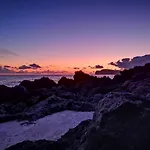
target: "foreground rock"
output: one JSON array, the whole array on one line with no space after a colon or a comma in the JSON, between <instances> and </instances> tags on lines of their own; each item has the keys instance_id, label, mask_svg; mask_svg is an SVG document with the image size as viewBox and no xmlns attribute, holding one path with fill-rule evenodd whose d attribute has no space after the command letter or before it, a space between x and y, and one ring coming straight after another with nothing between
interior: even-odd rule
<instances>
[{"instance_id":1,"label":"foreground rock","mask_svg":"<svg viewBox=\"0 0 150 150\"><path fill-rule=\"evenodd\" d=\"M120 104L119 99L116 101L114 101L114 104L110 105L109 98L108 99L108 105L106 104L100 103L95 113L94 122L89 129L88 136L87 134L86 141L80 147L84 146L84 149L89 150L98 150L100 149L105 150L109 150L113 149L118 150L134 150L142 150L142 149L146 150L150 149L150 145L149 141L150 137L150 123L149 119L150 115L150 105L145 105L145 102L143 101L130 100L131 99L124 95L120 97L124 99ZM116 99L111 99L114 100Z\"/></svg>"},{"instance_id":2,"label":"foreground rock","mask_svg":"<svg viewBox=\"0 0 150 150\"><path fill-rule=\"evenodd\" d=\"M96 111L94 116L93 121L87 121L82 123L78 126L67 133L58 141L58 146L60 145L66 150L113 150L111 149L120 150L150 150L150 145L149 141L150 137L150 119L149 121L150 115L150 103L146 101L137 100L132 94L124 93L126 94L113 93L106 96L99 104ZM13 148L19 149L20 145L21 144L17 144L17 145L10 147L9 150L13 150ZM43 149L47 147L47 143L45 146L43 143ZM26 144L26 149L24 150L29 150ZM22 142L21 145L25 145ZM51 149L51 146L48 147ZM34 143L31 144L34 145Z\"/></svg>"},{"instance_id":3,"label":"foreground rock","mask_svg":"<svg viewBox=\"0 0 150 150\"><path fill-rule=\"evenodd\" d=\"M13 102L15 103L19 101L20 103L20 101L24 101L25 99L29 97L29 94L26 88L20 85L21 86L16 86L12 88L2 85L0 85L0 104L3 103L9 102Z\"/></svg>"},{"instance_id":4,"label":"foreground rock","mask_svg":"<svg viewBox=\"0 0 150 150\"><path fill-rule=\"evenodd\" d=\"M23 119L25 119L25 117L28 119L32 120L36 120L45 116L58 112L66 110L83 111L81 112L90 111L94 111L95 109L94 105L91 104L91 103L76 101L63 99L61 98L52 96L52 97L47 98L46 100L42 101L36 105L30 108L25 111Z\"/></svg>"}]
</instances>

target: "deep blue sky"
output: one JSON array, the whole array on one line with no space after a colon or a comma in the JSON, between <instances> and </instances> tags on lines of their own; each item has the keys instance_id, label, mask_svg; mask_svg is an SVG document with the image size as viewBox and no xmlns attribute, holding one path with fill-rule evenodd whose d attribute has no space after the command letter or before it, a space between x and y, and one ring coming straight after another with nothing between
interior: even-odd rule
<instances>
[{"instance_id":1,"label":"deep blue sky","mask_svg":"<svg viewBox=\"0 0 150 150\"><path fill-rule=\"evenodd\" d=\"M47 66L52 64L58 66L81 66L99 64L106 66L108 61L113 61L123 57L131 57L150 53L150 2L145 0L0 0L0 47L1 65L9 64L16 65L26 64L32 62ZM9 52L17 53L18 57L10 56ZM4 55L5 50L7 51Z\"/></svg>"}]
</instances>

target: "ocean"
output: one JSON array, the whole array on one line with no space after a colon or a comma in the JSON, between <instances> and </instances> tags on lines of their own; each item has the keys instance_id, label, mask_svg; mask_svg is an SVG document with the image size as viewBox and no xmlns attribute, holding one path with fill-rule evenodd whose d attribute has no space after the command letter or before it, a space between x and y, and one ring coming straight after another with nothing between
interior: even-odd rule
<instances>
[{"instance_id":1,"label":"ocean","mask_svg":"<svg viewBox=\"0 0 150 150\"><path fill-rule=\"evenodd\" d=\"M39 79L43 77L47 77L51 79L57 83L59 83L57 82L61 79L62 75L5 75L0 75L0 85L5 85L9 87L12 87L20 84L20 82L24 80L28 80L32 81L36 79ZM73 79L73 75L63 75L64 76L68 78ZM103 77L104 75L94 75L98 77ZM107 75L105 76L109 76L111 78L115 77L112 75Z\"/></svg>"}]
</instances>

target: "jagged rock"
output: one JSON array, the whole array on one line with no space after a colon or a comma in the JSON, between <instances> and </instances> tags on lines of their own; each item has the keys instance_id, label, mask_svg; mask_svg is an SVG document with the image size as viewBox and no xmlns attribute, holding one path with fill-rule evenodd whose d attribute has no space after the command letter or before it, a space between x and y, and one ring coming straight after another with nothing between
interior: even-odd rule
<instances>
[{"instance_id":1,"label":"jagged rock","mask_svg":"<svg viewBox=\"0 0 150 150\"><path fill-rule=\"evenodd\" d=\"M122 83L128 80L129 80L133 79L137 81L140 80L144 80L142 79L150 77L150 63L147 64L143 65L145 66L137 66L131 69L122 71L121 70L120 75L116 75L113 80L114 83Z\"/></svg>"},{"instance_id":2,"label":"jagged rock","mask_svg":"<svg viewBox=\"0 0 150 150\"><path fill-rule=\"evenodd\" d=\"M20 85L19 86L15 86L13 89L15 93L16 91L16 94L23 95L26 93L27 95L28 93L28 92L26 88L24 86Z\"/></svg>"},{"instance_id":3,"label":"jagged rock","mask_svg":"<svg viewBox=\"0 0 150 150\"><path fill-rule=\"evenodd\" d=\"M100 117L101 119L101 115L107 112L113 111L114 110L121 106L123 104L128 102L137 104L141 103L140 99L137 99L136 96L135 98L133 94L126 92L110 92L109 94L105 95L105 97L101 100L99 101L98 106L96 109L95 113L94 114L94 120ZM100 121L99 119L98 121Z\"/></svg>"},{"instance_id":4,"label":"jagged rock","mask_svg":"<svg viewBox=\"0 0 150 150\"><path fill-rule=\"evenodd\" d=\"M4 86L5 85L0 85L0 103L12 102L16 102L25 100L29 95L29 94L26 88L22 86L17 86L12 88Z\"/></svg>"},{"instance_id":5,"label":"jagged rock","mask_svg":"<svg viewBox=\"0 0 150 150\"><path fill-rule=\"evenodd\" d=\"M130 92L137 97L143 99L143 100L147 100L150 101L150 77L142 80L137 81L131 80L127 81L122 85L123 89L124 89Z\"/></svg>"},{"instance_id":6,"label":"jagged rock","mask_svg":"<svg viewBox=\"0 0 150 150\"><path fill-rule=\"evenodd\" d=\"M0 105L0 114L5 114L10 113L10 110L13 106L13 104L8 103L4 103Z\"/></svg>"},{"instance_id":7,"label":"jagged rock","mask_svg":"<svg viewBox=\"0 0 150 150\"><path fill-rule=\"evenodd\" d=\"M25 87L29 90L33 90L43 88L53 88L51 87L56 86L56 83L52 80L48 78L44 77L43 78L34 80L35 81L31 81L25 80L23 81L19 84Z\"/></svg>"},{"instance_id":8,"label":"jagged rock","mask_svg":"<svg viewBox=\"0 0 150 150\"><path fill-rule=\"evenodd\" d=\"M36 120L42 117L49 115L53 113L59 112L65 110L83 111L94 111L95 108L92 104L87 102L75 101L71 99L66 99L55 96L52 96L50 97L45 100L40 102L26 110L25 115L26 116L28 117L26 118L31 118L32 120Z\"/></svg>"},{"instance_id":9,"label":"jagged rock","mask_svg":"<svg viewBox=\"0 0 150 150\"><path fill-rule=\"evenodd\" d=\"M13 115L9 114L4 114L0 115L0 123L11 121L16 120L23 120L28 119L30 118L26 118L28 117L24 115L20 113L21 114L11 114Z\"/></svg>"},{"instance_id":10,"label":"jagged rock","mask_svg":"<svg viewBox=\"0 0 150 150\"><path fill-rule=\"evenodd\" d=\"M52 86L52 89L43 88L37 89L33 91L32 91L31 95L36 96L34 97L39 97L39 101L43 100L53 95L54 93L53 89L52 91L53 87Z\"/></svg>"},{"instance_id":11,"label":"jagged rock","mask_svg":"<svg viewBox=\"0 0 150 150\"><path fill-rule=\"evenodd\" d=\"M150 142L149 144L150 134L149 136L150 128L150 123L149 119L150 115L150 102L149 104L139 100L135 98L132 94L126 93L109 93L104 99L100 101L98 106L95 112L93 122L89 128L86 130L88 130L87 135L85 139L86 139L80 146L79 144L78 150L98 150L100 149L105 150L109 150L113 149L118 150L122 149L123 150L127 150L125 149L132 150L134 149L139 150L143 150L141 149L148 150L150 147Z\"/></svg>"},{"instance_id":12,"label":"jagged rock","mask_svg":"<svg viewBox=\"0 0 150 150\"><path fill-rule=\"evenodd\" d=\"M75 71L74 80L76 84L79 84L84 83L88 81L89 82L91 82L95 77L89 75L81 71L77 71L76 73Z\"/></svg>"},{"instance_id":13,"label":"jagged rock","mask_svg":"<svg viewBox=\"0 0 150 150\"><path fill-rule=\"evenodd\" d=\"M27 107L27 106L24 102L20 102L18 103L15 105L14 105L11 103L5 103L0 105L0 114L11 114L9 115L20 113L24 111Z\"/></svg>"},{"instance_id":14,"label":"jagged rock","mask_svg":"<svg viewBox=\"0 0 150 150\"><path fill-rule=\"evenodd\" d=\"M10 100L12 97L11 98L12 91L11 93L11 88L8 87L3 85L0 85L0 103L6 102Z\"/></svg>"},{"instance_id":15,"label":"jagged rock","mask_svg":"<svg viewBox=\"0 0 150 150\"><path fill-rule=\"evenodd\" d=\"M92 102L98 104L98 103L102 98L103 100L104 95L100 93L99 94L95 94L92 98Z\"/></svg>"},{"instance_id":16,"label":"jagged rock","mask_svg":"<svg viewBox=\"0 0 150 150\"><path fill-rule=\"evenodd\" d=\"M66 87L70 87L68 88L73 87L74 87L75 83L74 80L70 79L65 78L67 77L63 77L58 81L58 85L62 85Z\"/></svg>"},{"instance_id":17,"label":"jagged rock","mask_svg":"<svg viewBox=\"0 0 150 150\"><path fill-rule=\"evenodd\" d=\"M83 142L84 142L85 139L83 138L86 136L88 127L89 127L92 122L92 120L84 120L86 121L82 121L78 126L74 128L69 130L66 134L61 137L62 138L58 140L61 144L65 146L66 150L73 150L78 149L79 145Z\"/></svg>"},{"instance_id":18,"label":"jagged rock","mask_svg":"<svg viewBox=\"0 0 150 150\"><path fill-rule=\"evenodd\" d=\"M68 92L61 92L60 94L59 92L59 97L67 99L74 99L75 95L74 93Z\"/></svg>"},{"instance_id":19,"label":"jagged rock","mask_svg":"<svg viewBox=\"0 0 150 150\"><path fill-rule=\"evenodd\" d=\"M59 106L60 105L55 105L62 100L62 99L55 97L57 96L53 96L51 97L50 97L46 99L45 100L40 102L26 110L26 112L24 112L34 120L36 120L47 115L49 115L53 113L58 111L58 112L62 110ZM57 108L54 107L58 106L57 107Z\"/></svg>"}]
</instances>

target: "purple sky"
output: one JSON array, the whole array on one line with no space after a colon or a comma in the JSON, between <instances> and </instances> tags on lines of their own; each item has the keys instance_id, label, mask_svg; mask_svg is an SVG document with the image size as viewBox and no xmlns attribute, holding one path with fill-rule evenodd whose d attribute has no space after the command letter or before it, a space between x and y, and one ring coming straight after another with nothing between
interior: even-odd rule
<instances>
[{"instance_id":1,"label":"purple sky","mask_svg":"<svg viewBox=\"0 0 150 150\"><path fill-rule=\"evenodd\" d=\"M113 68L108 63L112 61L116 61L123 58L150 54L150 2L143 0L125 0L121 1L117 0L112 1L108 0L34 0L1 0L0 5L0 65L9 65L18 67L22 65L28 65L34 63L38 64L45 69L52 70L69 70L66 68L94 66L98 64L102 65L106 68Z\"/></svg>"}]
</instances>

